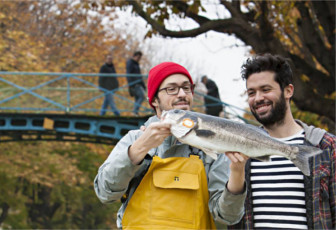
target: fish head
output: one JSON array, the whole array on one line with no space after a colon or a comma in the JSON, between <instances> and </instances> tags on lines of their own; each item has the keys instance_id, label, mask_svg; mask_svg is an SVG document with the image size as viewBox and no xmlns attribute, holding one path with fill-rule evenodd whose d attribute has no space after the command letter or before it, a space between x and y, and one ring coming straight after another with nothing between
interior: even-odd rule
<instances>
[{"instance_id":1,"label":"fish head","mask_svg":"<svg viewBox=\"0 0 336 230\"><path fill-rule=\"evenodd\" d=\"M175 110L163 111L161 118L161 121L165 123L171 124L171 131L174 136L179 139L184 137L185 136L191 131L197 127L197 117L191 115L188 111L184 110L183 110L173 109Z\"/></svg>"}]
</instances>

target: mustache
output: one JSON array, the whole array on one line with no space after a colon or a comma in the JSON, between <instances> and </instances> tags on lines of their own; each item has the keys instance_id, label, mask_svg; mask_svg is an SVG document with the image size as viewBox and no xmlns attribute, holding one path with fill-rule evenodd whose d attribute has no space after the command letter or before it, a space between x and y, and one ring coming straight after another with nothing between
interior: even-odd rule
<instances>
[{"instance_id":1,"label":"mustache","mask_svg":"<svg viewBox=\"0 0 336 230\"><path fill-rule=\"evenodd\" d=\"M174 105L180 103L181 102L190 103L184 98L179 99L178 101L174 102Z\"/></svg>"},{"instance_id":2,"label":"mustache","mask_svg":"<svg viewBox=\"0 0 336 230\"><path fill-rule=\"evenodd\" d=\"M257 107L261 105L267 105L272 103L270 101L266 101L262 100L264 101L256 102L254 105L254 107Z\"/></svg>"}]
</instances>

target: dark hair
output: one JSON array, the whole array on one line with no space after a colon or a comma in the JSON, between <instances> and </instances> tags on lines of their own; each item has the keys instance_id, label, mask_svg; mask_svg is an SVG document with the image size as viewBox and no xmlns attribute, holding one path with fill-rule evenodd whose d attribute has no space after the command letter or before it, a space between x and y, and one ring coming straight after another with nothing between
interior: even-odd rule
<instances>
[{"instance_id":1,"label":"dark hair","mask_svg":"<svg viewBox=\"0 0 336 230\"><path fill-rule=\"evenodd\" d=\"M142 52L140 51L136 51L133 53L133 57L138 56L142 56Z\"/></svg>"},{"instance_id":2,"label":"dark hair","mask_svg":"<svg viewBox=\"0 0 336 230\"><path fill-rule=\"evenodd\" d=\"M288 59L285 58L279 55L274 55L267 53L262 55L258 55L252 58L247 59L247 61L242 65L241 70L242 79L247 80L250 75L261 72L266 71L270 71L275 73L275 81L279 83L281 89L284 90L284 88L293 82L293 76L291 68Z\"/></svg>"}]
</instances>

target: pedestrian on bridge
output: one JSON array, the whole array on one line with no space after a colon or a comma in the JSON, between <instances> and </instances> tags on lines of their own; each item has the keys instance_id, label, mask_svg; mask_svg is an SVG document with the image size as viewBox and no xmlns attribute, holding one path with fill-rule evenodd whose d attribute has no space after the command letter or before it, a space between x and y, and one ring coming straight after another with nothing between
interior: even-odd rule
<instances>
[{"instance_id":1,"label":"pedestrian on bridge","mask_svg":"<svg viewBox=\"0 0 336 230\"><path fill-rule=\"evenodd\" d=\"M133 115L138 116L139 109L141 105L145 98L145 93L146 87L144 82L142 76L134 76L128 75L127 78L128 83L130 86L129 85L129 90L130 96L134 97L135 101L133 112ZM141 73L139 62L142 56L142 52L141 51L137 51L133 54L132 58L128 59L126 65L126 73L129 74L136 74L140 75Z\"/></svg>"},{"instance_id":2,"label":"pedestrian on bridge","mask_svg":"<svg viewBox=\"0 0 336 230\"><path fill-rule=\"evenodd\" d=\"M190 110L193 102L193 96L194 84L189 72L181 65L171 62L164 62L151 69L148 76L148 101L156 114L148 119L144 126L139 129L128 132L115 146L109 156L99 169L94 182L94 187L97 197L104 203L110 203L121 199L122 203L117 215L117 227L122 229L215 229L215 223L233 224L239 222L244 212L243 202L246 196L246 190L244 184L244 172L246 159L238 153L219 154L216 161L201 150L179 142L170 132L170 124L161 122L161 116L164 110L178 109L185 110Z\"/></svg>"},{"instance_id":3,"label":"pedestrian on bridge","mask_svg":"<svg viewBox=\"0 0 336 230\"><path fill-rule=\"evenodd\" d=\"M206 86L207 90L207 96L209 97L204 97L204 102L206 109L206 114L214 116L219 116L220 114L223 110L223 105L221 104L219 92L218 88L215 82L207 77L205 74L201 79L202 83Z\"/></svg>"},{"instance_id":4,"label":"pedestrian on bridge","mask_svg":"<svg viewBox=\"0 0 336 230\"><path fill-rule=\"evenodd\" d=\"M116 90L119 86L118 79L114 76L99 76L99 86L104 93L105 95L100 114L102 117L107 111L109 105L112 111L116 116L120 116L120 113L117 108L114 101L113 95L115 92L115 88ZM112 58L111 54L106 56L106 61L101 67L99 73L104 74L114 74L116 73L113 62L112 63Z\"/></svg>"}]
</instances>

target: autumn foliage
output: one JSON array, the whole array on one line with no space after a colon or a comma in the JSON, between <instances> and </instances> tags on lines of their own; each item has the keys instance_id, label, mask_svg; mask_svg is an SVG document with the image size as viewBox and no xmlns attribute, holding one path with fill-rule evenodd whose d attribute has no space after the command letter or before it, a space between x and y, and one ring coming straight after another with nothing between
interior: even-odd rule
<instances>
[{"instance_id":1,"label":"autumn foliage","mask_svg":"<svg viewBox=\"0 0 336 230\"><path fill-rule=\"evenodd\" d=\"M1 152L0 157L0 228L25 229L82 229L115 228L115 215L118 204L108 206L100 203L93 192L93 180L99 166L111 150L111 146L87 144L47 142L15 142L11 143L0 143ZM125 62L130 53L125 50L126 42L117 34L113 33L113 26L112 19L108 17L102 11L98 14L90 14L88 9L81 8L72 1L55 1L0 1L0 71L94 73L99 71L99 67L104 63L106 54L113 51L114 63L118 73L125 73ZM36 84L33 78L21 82L23 78L12 76L11 80L21 85L31 85ZM92 82L96 84L97 78L92 78ZM3 82L0 87L8 87ZM29 98L33 101L37 98Z\"/></svg>"},{"instance_id":2,"label":"autumn foliage","mask_svg":"<svg viewBox=\"0 0 336 230\"><path fill-rule=\"evenodd\" d=\"M202 14L205 10L201 3L206 1L156 1L151 0L141 1L122 0L118 1L108 1L88 0L84 1L56 0L46 1L0 1L0 71L43 72L97 73L107 54L112 52L117 73L125 73L125 61L139 45L123 34L118 33L115 29L113 11L118 7L123 9L128 5L152 27L147 33L148 37L158 34L168 37L193 37L211 30L221 33L233 34L246 44L251 46L256 53L269 52L281 54L290 57L295 67L295 80L297 93L294 98L293 110L296 117L317 125L327 128L321 125L321 116L334 126L335 106L335 9L333 1L303 1L219 1L219 5L230 13L230 17L214 21ZM115 228L115 218L119 202L112 205L102 205L95 196L92 183L98 168L111 150L112 146L74 143L40 142L0 143L0 229L98 229ZM164 21L171 17L188 18L194 20L200 27L190 30L172 31L165 27ZM35 83L32 78L21 84L31 85ZM320 114L313 115L302 112L298 108ZM125 78L119 78L120 86L126 83ZM20 82L20 78L11 77L13 81ZM91 82L97 84L97 79L92 78ZM127 91L122 91L121 95L127 96ZM6 85L1 81L0 89Z\"/></svg>"}]
</instances>

